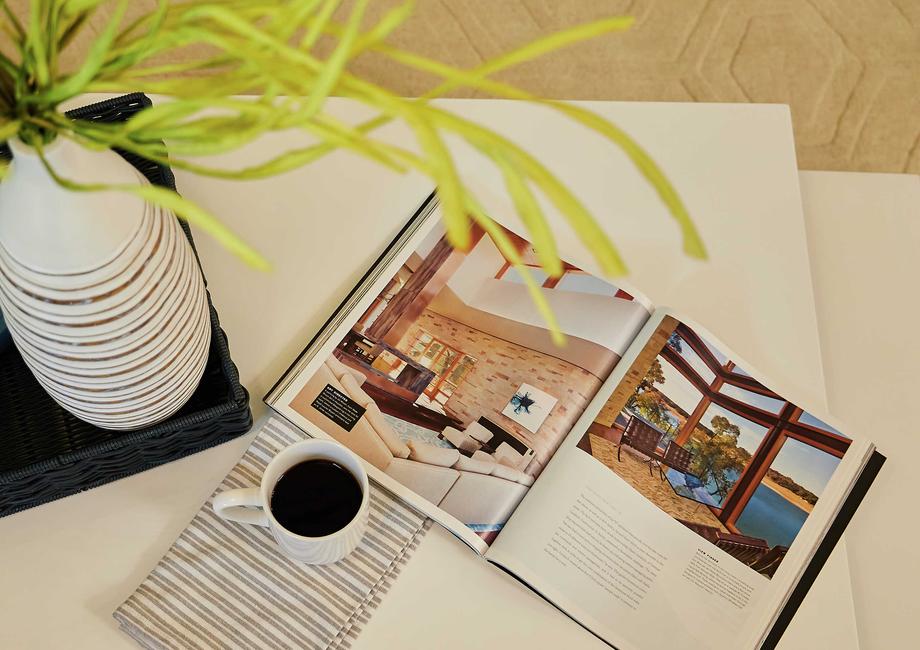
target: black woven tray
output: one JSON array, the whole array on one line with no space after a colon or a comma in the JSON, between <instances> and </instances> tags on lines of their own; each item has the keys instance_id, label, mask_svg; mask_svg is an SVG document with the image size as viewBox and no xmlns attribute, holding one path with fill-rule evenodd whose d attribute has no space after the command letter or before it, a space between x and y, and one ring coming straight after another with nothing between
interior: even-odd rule
<instances>
[{"instance_id":1,"label":"black woven tray","mask_svg":"<svg viewBox=\"0 0 920 650\"><path fill-rule=\"evenodd\" d=\"M5 345L0 340L0 517L110 482L180 458L232 439L248 431L252 423L248 392L240 384L238 372L230 357L227 341L208 293L212 333L208 362L200 384L187 404L169 419L146 429L129 432L106 431L79 420L58 406L35 380L13 344ZM145 95L137 93L113 99L69 112L70 117L108 122L122 121L152 104ZM175 181L170 169L124 152L118 152L153 183L175 189ZM186 223L179 221L194 250L192 235ZM0 157L9 159L10 153L5 144L0 144Z\"/></svg>"}]
</instances>

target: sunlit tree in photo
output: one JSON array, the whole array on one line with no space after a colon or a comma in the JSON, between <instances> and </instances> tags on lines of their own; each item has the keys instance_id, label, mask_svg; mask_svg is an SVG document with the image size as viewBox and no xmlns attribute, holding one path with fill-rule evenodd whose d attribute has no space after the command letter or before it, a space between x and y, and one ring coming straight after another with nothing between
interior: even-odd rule
<instances>
[{"instance_id":1,"label":"sunlit tree in photo","mask_svg":"<svg viewBox=\"0 0 920 650\"><path fill-rule=\"evenodd\" d=\"M664 384L666 380L659 358L655 358L644 376L637 386L635 391L627 401L627 408L640 415L647 420L665 429L670 429L674 424L673 416L660 393L656 390L656 385Z\"/></svg>"},{"instance_id":2,"label":"sunlit tree in photo","mask_svg":"<svg viewBox=\"0 0 920 650\"><path fill-rule=\"evenodd\" d=\"M717 415L710 420L711 433L695 436L688 443L688 448L693 454L690 468L702 481L712 487L712 493L722 499L726 497L732 486L750 458L748 452L738 446L740 428L723 416Z\"/></svg>"},{"instance_id":3,"label":"sunlit tree in photo","mask_svg":"<svg viewBox=\"0 0 920 650\"><path fill-rule=\"evenodd\" d=\"M448 239L455 248L466 250L471 244L471 226L481 227L520 274L557 343L565 341L541 288L528 271L511 239L486 213L472 183L459 168L450 141L461 142L475 151L503 178L506 195L525 226L542 268L551 277L560 278L564 270L545 209L550 206L567 221L606 276L623 275L627 266L608 235L581 200L544 163L507 137L432 100L460 89L540 105L596 134L629 160L661 200L662 212L676 221L686 254L703 259L706 249L677 190L653 158L622 127L579 104L541 98L496 78L504 70L573 44L629 29L635 20L628 16L612 16L553 33L465 70L396 46L389 37L413 15L413 1L400 2L373 15L370 0L195 0L146 2L140 11L127 0L31 0L19 13L0 0L0 29L8 41L0 50L0 141L16 138L37 151L54 181L72 191L114 191L131 193L180 215L253 265L266 268L269 264L204 206L157 185L113 184L106 178L79 184L57 172L45 157L45 149L58 137L91 149L115 149L200 175L242 180L263 178L314 163L334 151L345 150L397 171L428 175L437 189ZM165 100L121 123L69 119L61 110L61 104L87 93L129 93L137 91L160 94ZM306 132L314 142L308 146L279 147L273 158L235 170L211 164L207 157L236 150L264 135L292 131ZM362 56L380 57L407 72L432 76L431 90L418 97L406 98L364 76L355 62ZM363 108L367 119L347 121L327 107L330 96L344 97ZM395 144L379 134L380 127L393 122L406 126L406 138ZM82 52L73 43L92 39Z\"/></svg>"}]
</instances>

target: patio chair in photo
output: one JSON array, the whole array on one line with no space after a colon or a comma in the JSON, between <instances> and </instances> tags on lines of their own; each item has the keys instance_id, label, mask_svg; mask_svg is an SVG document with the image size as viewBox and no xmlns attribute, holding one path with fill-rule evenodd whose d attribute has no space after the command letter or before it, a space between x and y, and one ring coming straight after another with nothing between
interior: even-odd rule
<instances>
[{"instance_id":1,"label":"patio chair in photo","mask_svg":"<svg viewBox=\"0 0 920 650\"><path fill-rule=\"evenodd\" d=\"M783 559L788 551L788 547L778 545L773 547L757 560L750 564L751 568L768 578L772 578Z\"/></svg>"},{"instance_id":2,"label":"patio chair in photo","mask_svg":"<svg viewBox=\"0 0 920 650\"><path fill-rule=\"evenodd\" d=\"M653 463L658 463L662 458L657 449L661 439L664 434L652 425L633 415L628 422L617 449L617 460L621 462L620 452L624 444L648 457L649 470L650 476L653 476L652 469Z\"/></svg>"},{"instance_id":3,"label":"patio chair in photo","mask_svg":"<svg viewBox=\"0 0 920 650\"><path fill-rule=\"evenodd\" d=\"M682 473L693 475L690 469L693 454L685 448L673 441L670 441L667 447L659 465L660 478L664 480L665 476L660 464L663 464Z\"/></svg>"},{"instance_id":4,"label":"patio chair in photo","mask_svg":"<svg viewBox=\"0 0 920 650\"><path fill-rule=\"evenodd\" d=\"M716 546L722 549L735 558L744 563L750 565L764 557L769 548L768 544L765 540L738 534L720 532L717 533Z\"/></svg>"},{"instance_id":5,"label":"patio chair in photo","mask_svg":"<svg viewBox=\"0 0 920 650\"><path fill-rule=\"evenodd\" d=\"M711 526L681 519L675 519L680 523L713 544L715 544L721 531L718 527Z\"/></svg>"}]
</instances>

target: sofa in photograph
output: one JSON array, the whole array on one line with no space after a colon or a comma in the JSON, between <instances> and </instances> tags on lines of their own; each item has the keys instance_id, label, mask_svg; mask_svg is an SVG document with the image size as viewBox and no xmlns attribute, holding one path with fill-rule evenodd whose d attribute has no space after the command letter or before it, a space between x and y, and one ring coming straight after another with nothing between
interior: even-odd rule
<instances>
[{"instance_id":1,"label":"sofa in photograph","mask_svg":"<svg viewBox=\"0 0 920 650\"><path fill-rule=\"evenodd\" d=\"M291 403L292 408L374 466L415 492L477 530L498 530L506 521L533 482L533 478L522 471L498 462L493 456L477 451L469 458L456 450L414 440L403 441L384 418L378 406L361 388L365 378L362 373L347 366L332 355L319 368ZM332 420L311 404L328 385L346 395L366 410L349 430Z\"/></svg>"},{"instance_id":2,"label":"sofa in photograph","mask_svg":"<svg viewBox=\"0 0 920 650\"><path fill-rule=\"evenodd\" d=\"M481 450L488 450L492 457L500 464L522 471L526 471L534 457L534 450L530 448L486 418L482 417L474 421L461 430L449 425L441 433L442 438L446 440L462 452L472 453Z\"/></svg>"},{"instance_id":3,"label":"sofa in photograph","mask_svg":"<svg viewBox=\"0 0 920 650\"><path fill-rule=\"evenodd\" d=\"M494 434L484 426L475 420L469 424L465 429L460 430L452 426L445 427L440 436L460 450L472 453L481 449L484 444L491 440Z\"/></svg>"}]
</instances>

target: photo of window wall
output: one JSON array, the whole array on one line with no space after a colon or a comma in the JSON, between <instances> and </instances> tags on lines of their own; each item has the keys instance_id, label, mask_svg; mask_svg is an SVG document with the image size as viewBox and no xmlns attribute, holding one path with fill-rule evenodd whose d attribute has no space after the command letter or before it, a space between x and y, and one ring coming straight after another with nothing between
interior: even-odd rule
<instances>
[{"instance_id":1,"label":"photo of window wall","mask_svg":"<svg viewBox=\"0 0 920 650\"><path fill-rule=\"evenodd\" d=\"M851 442L842 434L759 383L733 361L683 323L666 316L577 446L611 469L655 505L704 538L767 577L771 578L801 529Z\"/></svg>"},{"instance_id":2,"label":"photo of window wall","mask_svg":"<svg viewBox=\"0 0 920 650\"><path fill-rule=\"evenodd\" d=\"M492 541L648 317L647 309L628 294L567 264L561 278L550 278L541 272L530 243L506 231L541 285L567 339L565 348L555 345L518 272L481 231L474 231L469 251L454 250L439 222L397 271L291 403L292 408L391 477L463 522L487 542ZM346 396L354 405L355 421L342 421L323 407L322 393ZM598 316L588 323L583 314Z\"/></svg>"}]
</instances>

